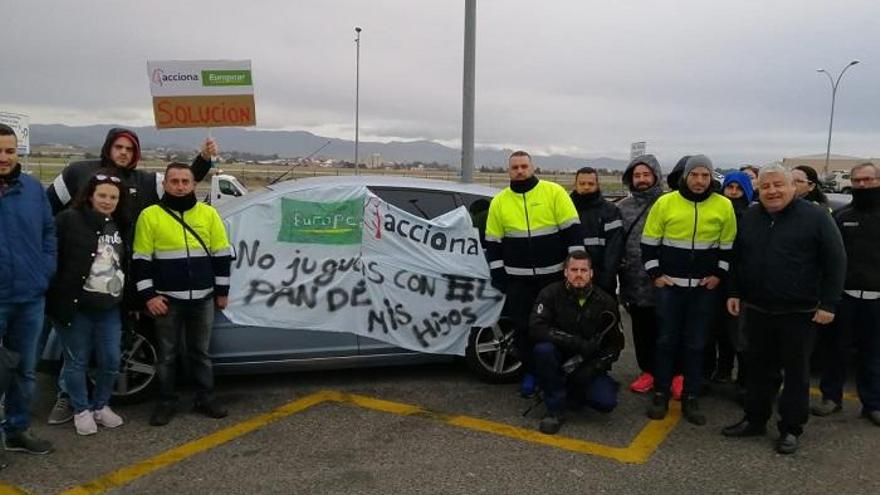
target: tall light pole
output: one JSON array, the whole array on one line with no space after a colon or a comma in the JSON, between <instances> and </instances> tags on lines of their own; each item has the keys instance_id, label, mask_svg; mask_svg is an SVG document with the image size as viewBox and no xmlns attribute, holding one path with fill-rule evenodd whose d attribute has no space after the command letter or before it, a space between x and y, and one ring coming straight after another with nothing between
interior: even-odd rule
<instances>
[{"instance_id":1,"label":"tall light pole","mask_svg":"<svg viewBox=\"0 0 880 495\"><path fill-rule=\"evenodd\" d=\"M859 60L853 60L848 65L843 68L836 79L825 69L817 69L817 72L825 74L828 78L832 88L832 95L830 117L825 161L824 172L826 176L829 172L830 151L833 125L836 95L839 84L845 72L851 67L859 63Z\"/></svg>"},{"instance_id":2,"label":"tall light pole","mask_svg":"<svg viewBox=\"0 0 880 495\"><path fill-rule=\"evenodd\" d=\"M474 163L474 114L475 92L475 53L476 31L476 0L465 0L465 9L464 51L463 76L463 98L461 168L461 181L465 183L473 183Z\"/></svg>"},{"instance_id":3,"label":"tall light pole","mask_svg":"<svg viewBox=\"0 0 880 495\"><path fill-rule=\"evenodd\" d=\"M362 30L360 27L355 27L356 37L355 41L356 45L356 94L355 117L355 174L359 175L359 63L360 41L360 34Z\"/></svg>"}]
</instances>

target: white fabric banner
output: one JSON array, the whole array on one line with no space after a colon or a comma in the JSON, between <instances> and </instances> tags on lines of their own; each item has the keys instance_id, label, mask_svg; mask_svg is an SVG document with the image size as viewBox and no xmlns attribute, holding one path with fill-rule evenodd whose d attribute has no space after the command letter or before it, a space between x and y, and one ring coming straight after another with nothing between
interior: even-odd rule
<instances>
[{"instance_id":1,"label":"white fabric banner","mask_svg":"<svg viewBox=\"0 0 880 495\"><path fill-rule=\"evenodd\" d=\"M489 269L467 210L463 207L431 220L422 219L386 203L362 186L329 186L297 191L294 197L276 197L226 217L231 242L236 251L231 278L230 300L225 315L236 324L315 330L351 332L405 348L425 352L464 355L471 327L491 325L499 319L504 296L489 285Z\"/></svg>"}]
</instances>

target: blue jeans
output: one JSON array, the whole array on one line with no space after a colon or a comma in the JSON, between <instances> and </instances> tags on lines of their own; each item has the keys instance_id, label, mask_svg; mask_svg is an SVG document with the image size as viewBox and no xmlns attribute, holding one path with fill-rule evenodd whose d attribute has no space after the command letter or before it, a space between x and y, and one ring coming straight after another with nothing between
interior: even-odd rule
<instances>
[{"instance_id":1,"label":"blue jeans","mask_svg":"<svg viewBox=\"0 0 880 495\"><path fill-rule=\"evenodd\" d=\"M63 382L65 392L69 395L74 412L79 413L87 409L94 410L100 409L108 404L120 366L121 336L121 317L119 307L107 309L81 309L76 312L69 327L60 327L58 331L64 347L64 364L62 370L62 376L59 382ZM96 359L97 369L93 398L89 402L86 376L93 351Z\"/></svg>"},{"instance_id":2,"label":"blue jeans","mask_svg":"<svg viewBox=\"0 0 880 495\"><path fill-rule=\"evenodd\" d=\"M702 384L703 353L716 308L718 295L717 291L699 287L695 288L673 287L666 286L656 291L657 297L656 311L659 324L655 358L655 391L669 393L677 356L680 357L684 380L683 395L697 395L700 391Z\"/></svg>"},{"instance_id":3,"label":"blue jeans","mask_svg":"<svg viewBox=\"0 0 880 495\"><path fill-rule=\"evenodd\" d=\"M534 346L535 373L544 395L544 401L548 412L559 414L567 405L576 406L587 406L602 412L610 412L616 407L619 384L605 373L591 376L586 376L576 371L570 375L566 375L562 369L562 364L569 358L553 344L548 342L541 342Z\"/></svg>"},{"instance_id":4,"label":"blue jeans","mask_svg":"<svg viewBox=\"0 0 880 495\"><path fill-rule=\"evenodd\" d=\"M35 388L35 368L37 360L37 345L43 328L45 299L41 298L33 301L18 303L0 303L0 338L4 347L19 354L20 360L17 374L5 395L5 419L3 427L7 434L26 430L30 427L30 413L29 408Z\"/></svg>"},{"instance_id":5,"label":"blue jeans","mask_svg":"<svg viewBox=\"0 0 880 495\"><path fill-rule=\"evenodd\" d=\"M829 341L825 350L827 354L820 386L823 398L841 404L849 357L853 343L856 348L856 387L865 412L880 410L880 300L864 300L855 298L844 294L837 309L836 318L832 327L824 330L829 332Z\"/></svg>"},{"instance_id":6,"label":"blue jeans","mask_svg":"<svg viewBox=\"0 0 880 495\"><path fill-rule=\"evenodd\" d=\"M196 388L196 401L202 403L211 401L213 397L214 381L211 360L208 352L214 315L214 298L209 298L203 301L183 302L168 299L168 313L155 319L155 329L159 347L158 375L160 383L160 402L173 403L177 401L176 390L176 363L180 349L181 335L185 341L186 351Z\"/></svg>"}]
</instances>

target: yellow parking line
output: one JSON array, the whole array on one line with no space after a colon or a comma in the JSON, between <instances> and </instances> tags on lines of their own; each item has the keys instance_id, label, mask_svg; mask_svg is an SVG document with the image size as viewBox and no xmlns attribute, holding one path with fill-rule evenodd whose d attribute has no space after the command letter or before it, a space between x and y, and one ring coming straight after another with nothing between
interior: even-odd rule
<instances>
[{"instance_id":1,"label":"yellow parking line","mask_svg":"<svg viewBox=\"0 0 880 495\"><path fill-rule=\"evenodd\" d=\"M333 400L344 403L350 403L364 408L401 415L420 417L437 421L450 425L549 446L574 452L610 458L625 463L644 463L674 428L680 419L680 406L674 402L666 419L662 421L650 421L627 447L616 447L593 442L553 435L546 435L533 429L527 429L471 417L437 412L415 406L362 396L337 392Z\"/></svg>"},{"instance_id":2,"label":"yellow parking line","mask_svg":"<svg viewBox=\"0 0 880 495\"><path fill-rule=\"evenodd\" d=\"M844 392L843 397L844 400L857 401L859 400L858 394L851 392ZM813 386L810 390L810 394L813 396L822 396L821 390Z\"/></svg>"},{"instance_id":3,"label":"yellow parking line","mask_svg":"<svg viewBox=\"0 0 880 495\"><path fill-rule=\"evenodd\" d=\"M15 486L7 484L1 481L0 482L0 495L28 495L30 493Z\"/></svg>"},{"instance_id":4,"label":"yellow parking line","mask_svg":"<svg viewBox=\"0 0 880 495\"><path fill-rule=\"evenodd\" d=\"M266 414L261 415L185 444L135 464L123 468L106 475L60 493L60 495L81 495L102 493L107 490L121 486L131 482L138 478L230 441L292 414L297 413L328 400L328 392L318 392L282 406Z\"/></svg>"},{"instance_id":5,"label":"yellow parking line","mask_svg":"<svg viewBox=\"0 0 880 495\"><path fill-rule=\"evenodd\" d=\"M291 415L325 402L334 402L354 405L362 408L399 415L427 419L471 430L483 432L580 453L605 457L625 463L645 463L680 420L680 406L674 402L666 419L662 421L650 421L627 447L617 447L571 438L543 434L537 431L471 417L439 412L412 405L325 389L279 407L272 411L192 441L145 460L120 469L76 487L63 491L58 495L94 495L122 486L146 475L228 442ZM0 483L0 495L7 493L1 490L5 487ZM26 493L19 491L10 491L16 494Z\"/></svg>"}]
</instances>

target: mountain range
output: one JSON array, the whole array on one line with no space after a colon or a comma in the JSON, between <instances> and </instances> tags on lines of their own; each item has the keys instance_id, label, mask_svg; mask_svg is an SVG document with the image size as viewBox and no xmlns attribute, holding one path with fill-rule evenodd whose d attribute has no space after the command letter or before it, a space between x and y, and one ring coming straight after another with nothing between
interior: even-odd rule
<instances>
[{"instance_id":1,"label":"mountain range","mask_svg":"<svg viewBox=\"0 0 880 495\"><path fill-rule=\"evenodd\" d=\"M211 131L222 151L233 151L290 158L305 157L327 144L315 157L353 161L354 141L320 136L304 131L258 130L247 130L236 128L216 128ZM383 162L436 162L458 168L460 164L460 150L427 140L414 141L370 142L360 141L359 146L360 163L368 163L372 154L379 154ZM56 124L31 124L30 129L31 145L71 145L94 150L99 149L108 130L116 125L71 126ZM159 131L153 127L131 127L139 136L143 148L163 148L171 150L192 150L197 148L206 135L206 129L171 129ZM611 169L623 169L628 163L624 160L604 157L596 158L580 158L563 155L535 156L536 165L543 168L558 170L575 170L584 166ZM491 167L506 166L507 158L512 150L503 149L477 148L475 152L475 167L487 166Z\"/></svg>"}]
</instances>

